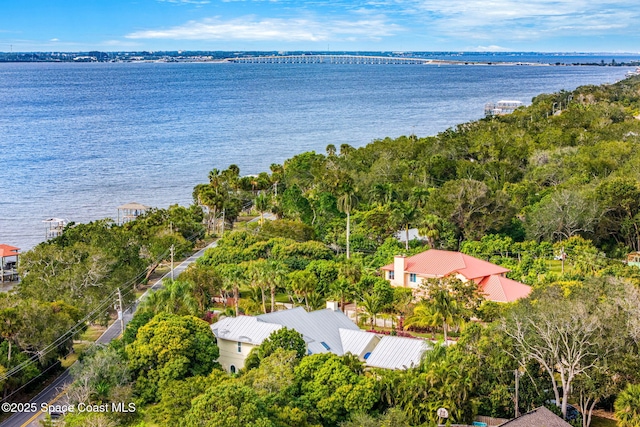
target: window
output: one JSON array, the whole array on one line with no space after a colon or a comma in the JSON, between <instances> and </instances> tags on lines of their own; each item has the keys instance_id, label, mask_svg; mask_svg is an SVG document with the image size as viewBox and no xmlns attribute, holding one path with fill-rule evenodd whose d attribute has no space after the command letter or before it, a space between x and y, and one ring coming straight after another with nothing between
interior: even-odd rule
<instances>
[{"instance_id":1,"label":"window","mask_svg":"<svg viewBox=\"0 0 640 427\"><path fill-rule=\"evenodd\" d=\"M389 271L388 274L388 278L391 280L395 279L395 275L394 273L396 272L392 271Z\"/></svg>"},{"instance_id":2,"label":"window","mask_svg":"<svg viewBox=\"0 0 640 427\"><path fill-rule=\"evenodd\" d=\"M410 273L409 278L410 282L414 283L417 282L417 278L416 274L412 273Z\"/></svg>"},{"instance_id":3,"label":"window","mask_svg":"<svg viewBox=\"0 0 640 427\"><path fill-rule=\"evenodd\" d=\"M230 365L230 372L233 374L237 373L236 372L236 367L234 365Z\"/></svg>"},{"instance_id":4,"label":"window","mask_svg":"<svg viewBox=\"0 0 640 427\"><path fill-rule=\"evenodd\" d=\"M330 350L330 346L326 343L325 342L321 342L321 344L326 350Z\"/></svg>"},{"instance_id":5,"label":"window","mask_svg":"<svg viewBox=\"0 0 640 427\"><path fill-rule=\"evenodd\" d=\"M237 352L240 353L242 352L242 344L243 343L239 342L237 344Z\"/></svg>"}]
</instances>

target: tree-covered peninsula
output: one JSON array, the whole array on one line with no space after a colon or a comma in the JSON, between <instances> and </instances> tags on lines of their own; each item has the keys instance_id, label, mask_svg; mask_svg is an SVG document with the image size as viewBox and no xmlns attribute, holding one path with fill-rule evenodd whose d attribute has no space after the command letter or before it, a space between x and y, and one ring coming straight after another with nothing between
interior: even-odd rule
<instances>
[{"instance_id":1,"label":"tree-covered peninsula","mask_svg":"<svg viewBox=\"0 0 640 427\"><path fill-rule=\"evenodd\" d=\"M177 279L169 282L140 306L121 339L102 349L91 349L73 369L76 381L69 390L69 402L88 404L135 402L135 413L76 413L65 416L66 425L277 427L332 426L436 426L439 408L448 408L448 423L470 424L477 415L508 419L546 404L575 425L590 426L597 408L614 415L622 427L640 423L640 269L628 262L640 248L640 76L609 85L581 87L573 91L541 95L512 114L465 123L434 136L376 140L363 148L327 146L325 153L304 152L256 176L242 176L237 166L210 172L207 182L194 187L194 207L141 218L122 228L99 223L68 228L63 237L39 246L24 258L25 277L16 294L1 298L0 376L6 393L17 387L16 376L3 375L39 348L25 340L28 320L21 305L40 304L58 317L48 323L65 330L136 271L147 272L168 245L186 244L192 234L218 236L218 243ZM433 342L418 365L401 370L369 369L355 355L305 354L302 336L286 328L274 333L251 352L243 369L229 374L218 365L220 350L207 325L220 318L273 312L286 303L312 312L331 300L354 311L359 325L382 334L415 336ZM450 277L430 281L417 299L405 288L392 287L379 270L397 255L411 255L430 249L458 251L509 268L508 277L534 288L528 297L509 304L485 301L476 286ZM580 409L578 417L571 417L568 404ZM103 227L93 238L86 227Z\"/></svg>"}]
</instances>

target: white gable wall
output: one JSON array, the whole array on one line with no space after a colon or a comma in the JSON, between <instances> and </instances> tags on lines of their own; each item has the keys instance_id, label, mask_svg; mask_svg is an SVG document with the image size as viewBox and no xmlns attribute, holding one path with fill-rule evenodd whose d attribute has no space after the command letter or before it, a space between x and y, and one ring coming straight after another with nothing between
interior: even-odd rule
<instances>
[{"instance_id":1,"label":"white gable wall","mask_svg":"<svg viewBox=\"0 0 640 427\"><path fill-rule=\"evenodd\" d=\"M252 349L258 345L246 342L241 342L241 351L238 353L238 341L235 341L223 339L217 339L220 354L218 361L224 370L231 373L231 366L235 366L235 371L237 372L244 367L246 359Z\"/></svg>"}]
</instances>

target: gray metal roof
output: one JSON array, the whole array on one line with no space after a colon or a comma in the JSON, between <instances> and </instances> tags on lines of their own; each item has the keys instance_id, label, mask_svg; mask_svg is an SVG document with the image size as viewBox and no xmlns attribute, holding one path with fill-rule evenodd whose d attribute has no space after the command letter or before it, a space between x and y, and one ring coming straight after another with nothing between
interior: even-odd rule
<instances>
[{"instance_id":1,"label":"gray metal roof","mask_svg":"<svg viewBox=\"0 0 640 427\"><path fill-rule=\"evenodd\" d=\"M349 318L340 311L325 309L308 313L301 307L255 316L244 316L225 318L211 325L211 329L219 339L246 342L259 345L273 332L284 327L296 330L301 333L311 354L331 352L340 356L348 352L360 357L373 340L379 341L366 362L366 366L390 369L406 369L419 364L423 353L430 347L425 340L417 339L385 336L380 339L378 335L360 330Z\"/></svg>"},{"instance_id":2,"label":"gray metal roof","mask_svg":"<svg viewBox=\"0 0 640 427\"><path fill-rule=\"evenodd\" d=\"M366 366L390 369L407 369L419 365L423 354L430 347L425 340L392 336L384 336L372 352L366 362Z\"/></svg>"},{"instance_id":3,"label":"gray metal roof","mask_svg":"<svg viewBox=\"0 0 640 427\"><path fill-rule=\"evenodd\" d=\"M249 316L240 316L236 317L229 317L222 319L210 326L215 336L220 339L224 339L234 341L246 342L258 345L262 343L273 332L282 328L281 324L269 323L262 321L255 317Z\"/></svg>"},{"instance_id":4,"label":"gray metal roof","mask_svg":"<svg viewBox=\"0 0 640 427\"><path fill-rule=\"evenodd\" d=\"M261 321L279 324L288 328L294 329L303 335L308 345L308 349L311 354L331 352L338 355L344 355L339 329L360 330L346 315L340 311L335 311L328 309L323 309L308 313L301 306L293 309L274 312L257 316Z\"/></svg>"},{"instance_id":5,"label":"gray metal roof","mask_svg":"<svg viewBox=\"0 0 640 427\"><path fill-rule=\"evenodd\" d=\"M363 355L363 353L373 340L379 341L380 337L377 334L364 331L339 328L339 332L344 353L349 352L354 355L359 356Z\"/></svg>"}]
</instances>

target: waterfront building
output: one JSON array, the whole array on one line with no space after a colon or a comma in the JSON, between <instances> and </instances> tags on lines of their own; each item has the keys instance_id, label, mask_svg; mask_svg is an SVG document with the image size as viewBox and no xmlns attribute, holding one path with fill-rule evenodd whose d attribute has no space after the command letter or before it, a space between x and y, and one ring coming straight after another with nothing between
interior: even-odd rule
<instances>
[{"instance_id":1,"label":"waterfront building","mask_svg":"<svg viewBox=\"0 0 640 427\"><path fill-rule=\"evenodd\" d=\"M523 106L523 104L521 101L513 100L501 100L496 103L489 103L485 104L484 112L487 117L498 115L504 115L513 113L516 109Z\"/></svg>"},{"instance_id":2,"label":"waterfront building","mask_svg":"<svg viewBox=\"0 0 640 427\"><path fill-rule=\"evenodd\" d=\"M19 264L20 249L16 247L4 244L0 244L0 282L4 283L6 281L14 281L18 279L17 268Z\"/></svg>"}]
</instances>

